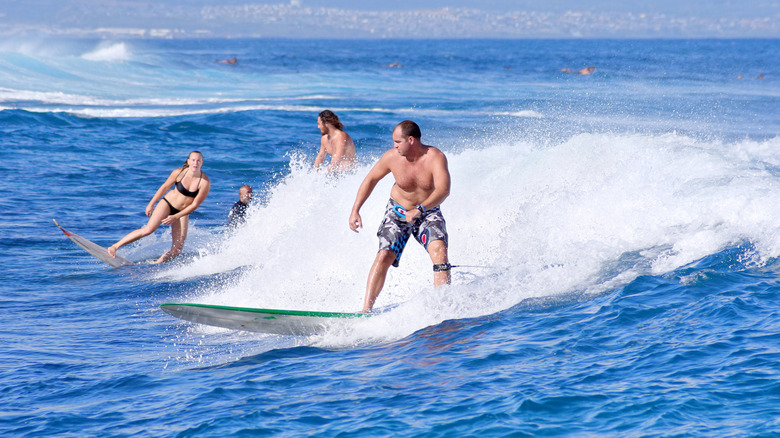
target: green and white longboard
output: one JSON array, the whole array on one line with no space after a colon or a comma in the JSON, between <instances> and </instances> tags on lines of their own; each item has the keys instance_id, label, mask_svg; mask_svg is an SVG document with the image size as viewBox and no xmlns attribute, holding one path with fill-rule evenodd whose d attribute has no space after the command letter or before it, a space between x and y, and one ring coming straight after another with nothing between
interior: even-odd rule
<instances>
[{"instance_id":1,"label":"green and white longboard","mask_svg":"<svg viewBox=\"0 0 780 438\"><path fill-rule=\"evenodd\" d=\"M56 220L53 220L55 224L66 236L89 254L105 263L115 267L120 267L134 265L133 262L118 255L115 257L111 257L105 248L91 241L65 229L58 224Z\"/></svg>"},{"instance_id":2,"label":"green and white longboard","mask_svg":"<svg viewBox=\"0 0 780 438\"><path fill-rule=\"evenodd\" d=\"M372 317L371 313L348 313L248 308L201 304L185 303L166 303L161 305L162 310L178 318L197 323L224 328L271 334L307 336L321 333L328 325L338 321L346 321Z\"/></svg>"}]
</instances>

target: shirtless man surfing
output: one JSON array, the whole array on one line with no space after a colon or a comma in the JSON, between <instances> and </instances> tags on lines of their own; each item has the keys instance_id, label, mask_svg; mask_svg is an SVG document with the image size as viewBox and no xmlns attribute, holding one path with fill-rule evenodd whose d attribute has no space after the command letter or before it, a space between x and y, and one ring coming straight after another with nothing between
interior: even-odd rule
<instances>
[{"instance_id":1,"label":"shirtless man surfing","mask_svg":"<svg viewBox=\"0 0 780 438\"><path fill-rule=\"evenodd\" d=\"M394 146L383 155L370 171L361 184L349 218L349 228L356 232L363 226L359 211L379 181L391 172L395 180L385 214L377 234L380 241L379 251L369 273L363 308L363 312L370 312L383 286L390 266L398 266L399 259L408 240L411 235L425 247L434 265L434 285L439 286L450 283L450 266L448 262L446 225L439 207L450 193L450 176L446 157L438 148L422 144L420 129L416 123L407 120L400 123L395 127L392 134Z\"/></svg>"},{"instance_id":2,"label":"shirtless man surfing","mask_svg":"<svg viewBox=\"0 0 780 438\"><path fill-rule=\"evenodd\" d=\"M352 139L343 129L344 128L337 115L329 110L324 110L318 116L317 122L321 133L321 146L313 166L317 170L329 154L331 157L330 163L326 166L326 171L331 172L338 172L353 169L357 163L356 156L356 149Z\"/></svg>"}]
</instances>

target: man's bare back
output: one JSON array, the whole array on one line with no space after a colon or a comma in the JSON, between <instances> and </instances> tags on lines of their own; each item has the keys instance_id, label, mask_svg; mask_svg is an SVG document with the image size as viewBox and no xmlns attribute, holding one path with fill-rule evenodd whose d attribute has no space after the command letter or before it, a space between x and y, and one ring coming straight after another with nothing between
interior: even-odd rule
<instances>
[{"instance_id":1,"label":"man's bare back","mask_svg":"<svg viewBox=\"0 0 780 438\"><path fill-rule=\"evenodd\" d=\"M339 130L334 130L329 134L323 135L321 139L321 148L324 148L325 153L331 156L331 160L327 167L327 171L341 171L346 170L352 167L356 164L356 149L353 140L346 132Z\"/></svg>"},{"instance_id":2,"label":"man's bare back","mask_svg":"<svg viewBox=\"0 0 780 438\"><path fill-rule=\"evenodd\" d=\"M318 127L321 132L321 146L314 163L314 169L318 169L328 155L332 156L330 162L325 169L330 172L334 171L338 172L351 169L355 167L357 163L356 149L352 138L343 130L343 126L337 116L331 110L324 110L318 117Z\"/></svg>"}]
</instances>

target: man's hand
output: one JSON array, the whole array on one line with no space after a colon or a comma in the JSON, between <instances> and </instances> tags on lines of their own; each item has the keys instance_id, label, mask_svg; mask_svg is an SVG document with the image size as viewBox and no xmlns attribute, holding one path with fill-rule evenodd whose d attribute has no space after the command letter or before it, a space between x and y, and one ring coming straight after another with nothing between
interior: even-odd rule
<instances>
[{"instance_id":1,"label":"man's hand","mask_svg":"<svg viewBox=\"0 0 780 438\"><path fill-rule=\"evenodd\" d=\"M406 210L405 219L407 223L414 223L422 213L417 209L413 208L414 209Z\"/></svg>"},{"instance_id":2,"label":"man's hand","mask_svg":"<svg viewBox=\"0 0 780 438\"><path fill-rule=\"evenodd\" d=\"M361 217L358 212L353 210L350 215L349 222L349 228L353 231L357 233L358 232L358 228L363 228L362 224L362 220Z\"/></svg>"}]
</instances>

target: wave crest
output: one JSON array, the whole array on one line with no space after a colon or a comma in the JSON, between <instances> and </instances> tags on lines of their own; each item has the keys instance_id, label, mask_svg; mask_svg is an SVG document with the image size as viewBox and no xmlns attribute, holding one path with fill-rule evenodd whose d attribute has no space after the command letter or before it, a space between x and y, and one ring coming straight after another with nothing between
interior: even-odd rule
<instances>
[{"instance_id":1,"label":"wave crest","mask_svg":"<svg viewBox=\"0 0 780 438\"><path fill-rule=\"evenodd\" d=\"M417 329L449 319L492 314L529 299L580 293L600 293L626 284L641 275L662 275L718 252L751 243L750 263L763 263L780 254L780 217L778 172L766 151L780 147L779 138L760 143L748 140L730 144L701 141L683 135L578 134L556 145L512 141L483 148L448 154L453 183L452 194L442 205L450 237L450 259L453 264L484 266L454 270L452 286L445 291L433 290L429 256L414 242L408 243L399 268L391 269L377 306L411 302L392 313L402 312L395 332L384 332L387 337L405 336ZM239 306L350 311L360 308L367 274L376 252L375 229L380 221L392 182L390 176L381 181L361 211L365 228L357 235L347 229L347 221L357 188L372 164L367 162L357 173L334 179L312 172L299 158L292 163L289 174L269 190L266 204L252 206L247 224L225 238L211 253L188 265L174 267L160 275L182 279L251 265L237 280L197 293L196 301Z\"/></svg>"},{"instance_id":2,"label":"wave crest","mask_svg":"<svg viewBox=\"0 0 780 438\"><path fill-rule=\"evenodd\" d=\"M81 55L81 58L90 61L114 62L121 61L126 61L130 59L131 55L130 51L125 43L108 43L99 45L91 51Z\"/></svg>"}]
</instances>

